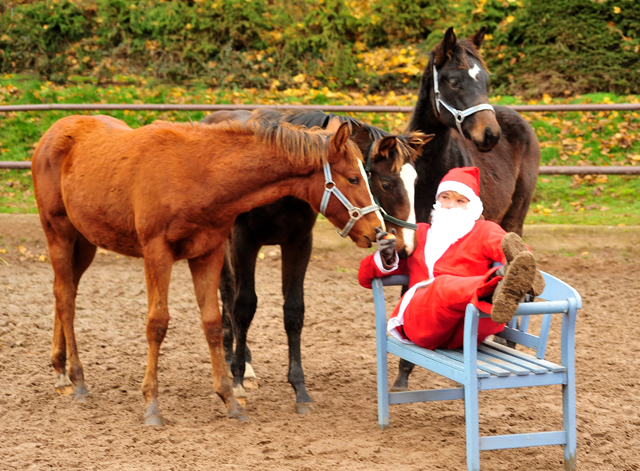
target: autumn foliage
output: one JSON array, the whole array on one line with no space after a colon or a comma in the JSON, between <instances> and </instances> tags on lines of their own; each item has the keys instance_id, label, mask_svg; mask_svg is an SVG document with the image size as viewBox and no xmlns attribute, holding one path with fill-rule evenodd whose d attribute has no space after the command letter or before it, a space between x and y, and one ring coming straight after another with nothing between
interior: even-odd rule
<instances>
[{"instance_id":1,"label":"autumn foliage","mask_svg":"<svg viewBox=\"0 0 640 471\"><path fill-rule=\"evenodd\" d=\"M495 93L537 96L607 91L626 94L639 92L640 46L640 3L626 0L466 0L455 2L442 0L200 0L180 1L154 0L54 0L3 2L0 8L0 73L35 73L50 81L62 82L79 77L96 82L111 82L117 74L149 76L178 83L197 80L213 86L230 87L285 88L305 82L313 88L380 90L416 89L430 49L442 38L443 31L452 24L460 35L469 35L482 26L489 28L484 50L491 72Z\"/></svg>"}]
</instances>

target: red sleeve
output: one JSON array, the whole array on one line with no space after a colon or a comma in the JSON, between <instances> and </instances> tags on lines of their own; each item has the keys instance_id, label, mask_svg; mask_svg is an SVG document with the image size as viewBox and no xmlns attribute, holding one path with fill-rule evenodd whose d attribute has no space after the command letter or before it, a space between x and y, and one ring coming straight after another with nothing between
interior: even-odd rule
<instances>
[{"instance_id":1,"label":"red sleeve","mask_svg":"<svg viewBox=\"0 0 640 471\"><path fill-rule=\"evenodd\" d=\"M372 280L379 277L388 276L394 274L408 274L406 260L400 260L397 266L390 270L385 270L382 265L379 252L377 250L376 252L368 256L361 261L358 276L358 280L361 286L370 289L372 288Z\"/></svg>"}]
</instances>

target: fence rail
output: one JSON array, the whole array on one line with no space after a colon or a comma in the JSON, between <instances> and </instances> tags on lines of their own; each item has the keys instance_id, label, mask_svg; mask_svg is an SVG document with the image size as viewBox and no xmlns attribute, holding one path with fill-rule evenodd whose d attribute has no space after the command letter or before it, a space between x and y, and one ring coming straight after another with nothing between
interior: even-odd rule
<instances>
[{"instance_id":1,"label":"fence rail","mask_svg":"<svg viewBox=\"0 0 640 471\"><path fill-rule=\"evenodd\" d=\"M640 166L541 166L539 169L539 175L592 175L596 174L601 175L640 175ZM0 163L0 169L31 169L31 161L4 161Z\"/></svg>"},{"instance_id":2,"label":"fence rail","mask_svg":"<svg viewBox=\"0 0 640 471\"><path fill-rule=\"evenodd\" d=\"M226 104L28 104L23 105L0 105L0 112L49 111L57 110L68 111L106 111L119 110L142 111L208 111L233 110L277 109L282 110L312 109L330 112L360 112L383 113L412 113L414 108L410 106L342 105L288 105ZM640 110L640 103L612 103L610 104L569 104L547 105L507 105L505 106L519 112L565 112L612 111L635 111Z\"/></svg>"},{"instance_id":3,"label":"fence rail","mask_svg":"<svg viewBox=\"0 0 640 471\"><path fill-rule=\"evenodd\" d=\"M413 106L385 106L365 105L361 106L343 105L266 105L246 104L242 105L232 104L31 104L29 105L0 105L0 112L51 111L57 110L66 111L111 111L118 110L141 111L205 111L234 110L274 109L285 110L310 109L328 112L398 113L413 113ZM605 111L633 111L640 110L640 103L612 103L610 104L572 104L546 105L507 105L507 107L519 112L582 112ZM544 166L539 169L539 175L576 175L599 174L624 175L640 175L640 166ZM32 163L28 161L0 161L0 169L29 169Z\"/></svg>"}]
</instances>

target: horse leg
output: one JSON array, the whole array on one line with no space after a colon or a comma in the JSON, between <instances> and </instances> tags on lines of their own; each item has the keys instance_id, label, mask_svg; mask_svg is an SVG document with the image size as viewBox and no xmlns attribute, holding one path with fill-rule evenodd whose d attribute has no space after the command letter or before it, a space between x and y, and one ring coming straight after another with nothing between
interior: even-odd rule
<instances>
[{"instance_id":1,"label":"horse leg","mask_svg":"<svg viewBox=\"0 0 640 471\"><path fill-rule=\"evenodd\" d=\"M408 391L408 379L410 374L415 366L414 364L408 361L401 358L399 362L398 374L393 385L390 389L393 393L394 392Z\"/></svg>"},{"instance_id":2,"label":"horse leg","mask_svg":"<svg viewBox=\"0 0 640 471\"><path fill-rule=\"evenodd\" d=\"M47 238L50 258L54 274L54 294L56 302L51 357L52 366L56 372L57 379L55 387L60 394L65 395L76 392L74 399L80 402L84 402L89 394L84 381L83 367L79 359L74 329L75 305L77 290L81 276L91 263L95 254L96 247L88 242L75 228L66 216L58 216L42 215L42 221L44 230ZM69 355L69 372L66 371L67 351Z\"/></svg>"},{"instance_id":3,"label":"horse leg","mask_svg":"<svg viewBox=\"0 0 640 471\"><path fill-rule=\"evenodd\" d=\"M225 259L221 273L220 284L219 288L222 302L223 342L225 354L225 359L228 369L228 373L231 374L230 366L234 357L233 348L234 338L232 318L231 319L235 294L235 275L231 258L231 254L229 250L225 250ZM251 353L247 344L245 351L246 364L244 376L244 386L249 389L258 389L258 382L251 364ZM226 249L233 243L227 243Z\"/></svg>"},{"instance_id":4,"label":"horse leg","mask_svg":"<svg viewBox=\"0 0 640 471\"><path fill-rule=\"evenodd\" d=\"M414 364L401 358L399 359L398 374L393 384L389 391L396 392L408 391L408 382L409 376L415 366ZM408 289L408 286L403 286L401 292L401 297L405 294Z\"/></svg>"},{"instance_id":5,"label":"horse leg","mask_svg":"<svg viewBox=\"0 0 640 471\"><path fill-rule=\"evenodd\" d=\"M290 242L281 245L282 251L282 281L284 301L284 324L288 339L289 361L288 381L294 389L296 396L296 411L300 414L308 414L313 400L309 395L306 388L304 374L301 362L301 332L303 327L305 310L303 284L306 271L312 248L312 234L310 230L302 240L296 240L295 244Z\"/></svg>"},{"instance_id":6,"label":"horse leg","mask_svg":"<svg viewBox=\"0 0 640 471\"><path fill-rule=\"evenodd\" d=\"M247 368L247 358L248 348L246 343L247 333L256 311L257 305L257 296L255 290L255 264L260 245L251 236L243 237L236 237L233 249L236 289L232 312L233 330L236 342L235 353L231 368L233 376L233 386L235 395L242 401L246 401L246 392L244 388L244 379ZM236 230L236 236L240 235Z\"/></svg>"},{"instance_id":7,"label":"horse leg","mask_svg":"<svg viewBox=\"0 0 640 471\"><path fill-rule=\"evenodd\" d=\"M223 337L222 316L220 312L217 293L222 265L224 261L224 248L220 247L205 255L189 260L189 265L192 275L196 297L201 313L202 325L210 351L213 373L214 390L223 401L228 410L229 417L242 421L249 420L243 408L238 402L234 395L231 382L227 375L223 346Z\"/></svg>"},{"instance_id":8,"label":"horse leg","mask_svg":"<svg viewBox=\"0 0 640 471\"><path fill-rule=\"evenodd\" d=\"M223 344L225 355L225 361L227 365L231 364L233 357L233 348L234 336L232 328L231 313L235 291L235 283L233 269L229 254L225 250L225 259L222 268L220 278L219 288L222 305Z\"/></svg>"},{"instance_id":9,"label":"horse leg","mask_svg":"<svg viewBox=\"0 0 640 471\"><path fill-rule=\"evenodd\" d=\"M157 375L159 352L167 331L170 317L168 307L168 292L172 267L174 261L171 252L163 240L151 240L143 249L148 301L148 313L146 327L146 335L149 346L146 373L141 387L145 398L145 409L144 424L161 427L164 425L158 404L158 386Z\"/></svg>"},{"instance_id":10,"label":"horse leg","mask_svg":"<svg viewBox=\"0 0 640 471\"><path fill-rule=\"evenodd\" d=\"M250 348L249 349L248 344L245 344L245 371L243 377L243 384L246 389L258 389L259 386L257 377L256 377L254 369L252 367L252 360Z\"/></svg>"},{"instance_id":11,"label":"horse leg","mask_svg":"<svg viewBox=\"0 0 640 471\"><path fill-rule=\"evenodd\" d=\"M537 173L537 166L530 172L522 171L518 177L512 197L512 202L499 225L507 232L514 232L522 237L524 222L531 200L535 187L537 179L535 176ZM533 178L529 175L534 175Z\"/></svg>"}]
</instances>

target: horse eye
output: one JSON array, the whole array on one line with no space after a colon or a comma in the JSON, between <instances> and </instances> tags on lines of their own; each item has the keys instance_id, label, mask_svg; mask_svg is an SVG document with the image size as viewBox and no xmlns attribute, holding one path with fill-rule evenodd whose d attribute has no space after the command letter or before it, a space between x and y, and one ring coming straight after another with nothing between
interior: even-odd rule
<instances>
[{"instance_id":1,"label":"horse eye","mask_svg":"<svg viewBox=\"0 0 640 471\"><path fill-rule=\"evenodd\" d=\"M452 88L458 88L459 84L459 81L455 79L451 79L450 78L449 83Z\"/></svg>"},{"instance_id":2,"label":"horse eye","mask_svg":"<svg viewBox=\"0 0 640 471\"><path fill-rule=\"evenodd\" d=\"M349 183L354 185L358 185L360 180L359 179L358 177L353 177L348 179Z\"/></svg>"},{"instance_id":3,"label":"horse eye","mask_svg":"<svg viewBox=\"0 0 640 471\"><path fill-rule=\"evenodd\" d=\"M383 181L381 184L383 190L385 191L389 191L391 188L391 184L389 182Z\"/></svg>"}]
</instances>

